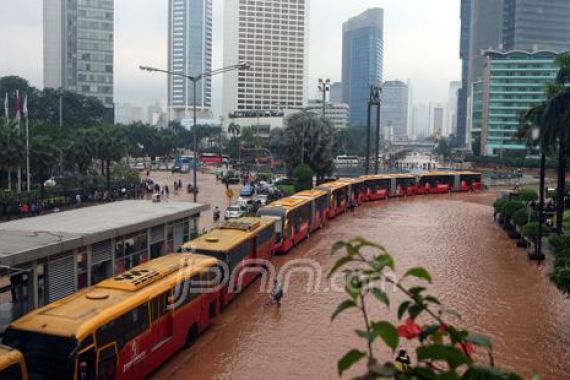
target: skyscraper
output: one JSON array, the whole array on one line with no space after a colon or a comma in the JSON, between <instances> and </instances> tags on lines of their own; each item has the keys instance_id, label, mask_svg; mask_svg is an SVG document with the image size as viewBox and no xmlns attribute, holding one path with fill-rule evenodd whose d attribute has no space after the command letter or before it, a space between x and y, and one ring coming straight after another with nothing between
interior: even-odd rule
<instances>
[{"instance_id":1,"label":"skyscraper","mask_svg":"<svg viewBox=\"0 0 570 380\"><path fill-rule=\"evenodd\" d=\"M367 125L367 105L369 98L369 85L381 85L383 78L383 8L372 8L357 16L351 18L343 24L343 42L342 73L343 103L350 105L350 122L352 126L359 125Z\"/></svg>"},{"instance_id":2,"label":"skyscraper","mask_svg":"<svg viewBox=\"0 0 570 380\"><path fill-rule=\"evenodd\" d=\"M224 5L224 66L248 62L251 68L245 70L236 70L225 73L223 80L223 106L224 118L236 111L267 110L300 107L305 104L308 66L308 0L290 0L286 1L264 0L225 0Z\"/></svg>"},{"instance_id":3,"label":"skyscraper","mask_svg":"<svg viewBox=\"0 0 570 380\"><path fill-rule=\"evenodd\" d=\"M212 0L169 0L168 62L169 70L193 76L210 71L212 67ZM205 77L197 82L196 100L193 96L193 86L192 82L182 77L168 76L168 111L171 119L181 119L187 117L186 110L193 107L195 101L201 118L211 118L211 77Z\"/></svg>"},{"instance_id":4,"label":"skyscraper","mask_svg":"<svg viewBox=\"0 0 570 380\"><path fill-rule=\"evenodd\" d=\"M342 103L342 83L340 82L335 82L330 85L330 102L333 103Z\"/></svg>"},{"instance_id":5,"label":"skyscraper","mask_svg":"<svg viewBox=\"0 0 570 380\"><path fill-rule=\"evenodd\" d=\"M515 49L520 50L533 51L542 50L565 51L570 49L570 9L570 1L566 0L504 0L503 19L503 47L506 51Z\"/></svg>"},{"instance_id":6,"label":"skyscraper","mask_svg":"<svg viewBox=\"0 0 570 380\"><path fill-rule=\"evenodd\" d=\"M458 97L459 91L462 85L462 81L451 81L449 88L448 113L448 123L447 135L452 134L457 137L457 113Z\"/></svg>"},{"instance_id":7,"label":"skyscraper","mask_svg":"<svg viewBox=\"0 0 570 380\"><path fill-rule=\"evenodd\" d=\"M93 96L102 101L107 108L113 108L113 49L114 27L114 0L67 1L65 0L44 0L43 4L44 74L44 87L59 88L88 96Z\"/></svg>"},{"instance_id":8,"label":"skyscraper","mask_svg":"<svg viewBox=\"0 0 570 380\"><path fill-rule=\"evenodd\" d=\"M383 83L382 88L381 122L381 127L391 126L393 135L395 138L403 139L407 138L408 112L408 105L409 99L408 86L406 83L399 81L388 81Z\"/></svg>"},{"instance_id":9,"label":"skyscraper","mask_svg":"<svg viewBox=\"0 0 570 380\"><path fill-rule=\"evenodd\" d=\"M444 104L438 103L430 103L429 116L429 133L434 136L438 136L448 137L443 135L446 128L446 109Z\"/></svg>"},{"instance_id":10,"label":"skyscraper","mask_svg":"<svg viewBox=\"0 0 570 380\"><path fill-rule=\"evenodd\" d=\"M460 44L460 58L462 62L462 70L461 87L457 94L457 107L456 130L457 140L461 145L467 143L467 103L469 88L470 37L471 33L471 4L472 0L461 0L461 11L460 15L461 21Z\"/></svg>"}]
</instances>

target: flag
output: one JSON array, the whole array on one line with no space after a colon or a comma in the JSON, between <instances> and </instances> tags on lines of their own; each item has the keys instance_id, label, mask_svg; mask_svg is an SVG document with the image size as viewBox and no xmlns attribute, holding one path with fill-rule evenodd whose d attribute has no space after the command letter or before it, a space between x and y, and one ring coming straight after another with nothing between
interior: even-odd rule
<instances>
[{"instance_id":1,"label":"flag","mask_svg":"<svg viewBox=\"0 0 570 380\"><path fill-rule=\"evenodd\" d=\"M23 111L22 109L24 119L26 120L28 119L28 115L27 98L27 94L24 98L23 107Z\"/></svg>"},{"instance_id":2,"label":"flag","mask_svg":"<svg viewBox=\"0 0 570 380\"><path fill-rule=\"evenodd\" d=\"M7 94L6 92L4 105L5 109L5 115L6 119L9 119L9 107L8 92Z\"/></svg>"},{"instance_id":3,"label":"flag","mask_svg":"<svg viewBox=\"0 0 570 380\"><path fill-rule=\"evenodd\" d=\"M15 112L15 120L16 122L20 122L20 105L19 92L20 91L16 90L16 95Z\"/></svg>"}]
</instances>

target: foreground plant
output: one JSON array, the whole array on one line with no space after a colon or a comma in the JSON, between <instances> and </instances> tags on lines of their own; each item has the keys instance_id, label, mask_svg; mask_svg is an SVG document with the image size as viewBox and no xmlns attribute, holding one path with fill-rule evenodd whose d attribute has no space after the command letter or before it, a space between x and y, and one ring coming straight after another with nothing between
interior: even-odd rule
<instances>
[{"instance_id":1,"label":"foreground plant","mask_svg":"<svg viewBox=\"0 0 570 380\"><path fill-rule=\"evenodd\" d=\"M350 309L356 309L361 313L365 329L356 330L356 334L366 341L366 350L352 349L339 360L337 365L339 376L362 359L367 360L366 371L359 379L373 379L377 378L465 380L474 379L480 380L503 379L509 380L522 379L518 375L495 367L492 343L487 337L472 334L468 331L452 325L449 321L460 318L456 311L444 309L437 297L428 294L425 287L407 284L411 278L428 283L432 281L431 275L423 267L410 268L399 281L394 278L395 263L393 259L382 246L367 241L361 238L337 242L333 247L333 254L341 250L345 253L335 264L328 276L330 278L341 269L344 274L347 299L340 303L332 315L333 320L340 314ZM390 308L390 298L385 290L378 286L383 283L391 285L406 296L397 309L398 320L403 321L398 327L386 320L378 321L372 319L370 311L377 306L377 301ZM414 342L416 355L412 359L412 364L403 368L396 360L380 361L374 350L378 338L395 353L399 346L401 337ZM475 358L484 353L486 358L485 363L477 363ZM372 249L376 254L364 253L363 249Z\"/></svg>"}]
</instances>

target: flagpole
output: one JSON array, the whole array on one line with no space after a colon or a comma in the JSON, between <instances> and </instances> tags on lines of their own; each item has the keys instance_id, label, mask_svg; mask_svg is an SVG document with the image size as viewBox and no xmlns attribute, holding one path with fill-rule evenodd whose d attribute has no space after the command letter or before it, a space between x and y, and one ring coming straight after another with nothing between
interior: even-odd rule
<instances>
[{"instance_id":1,"label":"flagpole","mask_svg":"<svg viewBox=\"0 0 570 380\"><path fill-rule=\"evenodd\" d=\"M26 117L26 163L27 183L27 190L28 194L30 192L31 184L30 179L31 181L30 164L30 160L29 139L29 119L30 118Z\"/></svg>"}]
</instances>

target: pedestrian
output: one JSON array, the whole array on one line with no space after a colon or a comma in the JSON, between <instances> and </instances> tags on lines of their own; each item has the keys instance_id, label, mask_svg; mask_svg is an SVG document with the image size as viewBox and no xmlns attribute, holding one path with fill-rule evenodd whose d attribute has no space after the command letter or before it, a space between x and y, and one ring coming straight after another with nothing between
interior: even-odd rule
<instances>
[{"instance_id":1,"label":"pedestrian","mask_svg":"<svg viewBox=\"0 0 570 380\"><path fill-rule=\"evenodd\" d=\"M178 182L178 188L181 189L182 187L182 181L179 177Z\"/></svg>"},{"instance_id":2,"label":"pedestrian","mask_svg":"<svg viewBox=\"0 0 570 380\"><path fill-rule=\"evenodd\" d=\"M178 183L175 179L174 184L174 191L176 195L178 191Z\"/></svg>"},{"instance_id":3,"label":"pedestrian","mask_svg":"<svg viewBox=\"0 0 570 380\"><path fill-rule=\"evenodd\" d=\"M78 193L75 198L76 198L76 202L77 206L81 206L81 195Z\"/></svg>"},{"instance_id":4,"label":"pedestrian","mask_svg":"<svg viewBox=\"0 0 570 380\"><path fill-rule=\"evenodd\" d=\"M165 195L166 193L166 198L169 198L169 189L168 185L165 185L164 187Z\"/></svg>"},{"instance_id":5,"label":"pedestrian","mask_svg":"<svg viewBox=\"0 0 570 380\"><path fill-rule=\"evenodd\" d=\"M150 172L147 168L146 175L147 179L148 178L150 174Z\"/></svg>"}]
</instances>

